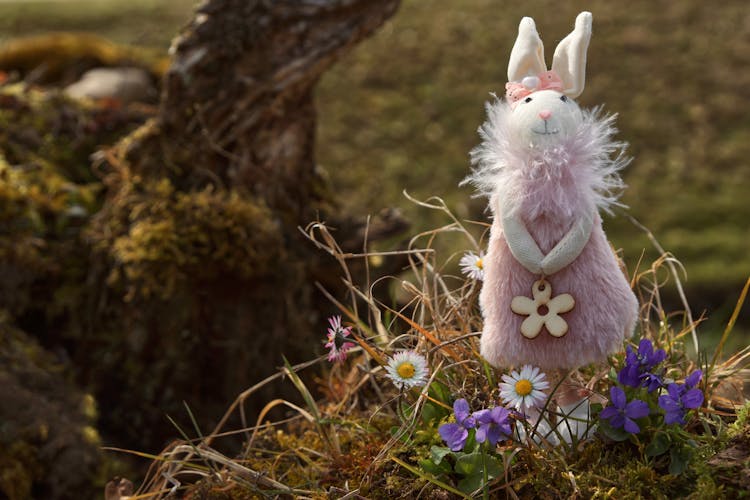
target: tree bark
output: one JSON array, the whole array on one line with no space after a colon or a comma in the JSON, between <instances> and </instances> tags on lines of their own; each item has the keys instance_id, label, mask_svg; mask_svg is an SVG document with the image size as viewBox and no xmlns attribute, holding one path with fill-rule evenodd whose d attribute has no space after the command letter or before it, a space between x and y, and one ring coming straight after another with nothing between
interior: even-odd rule
<instances>
[{"instance_id":1,"label":"tree bark","mask_svg":"<svg viewBox=\"0 0 750 500\"><path fill-rule=\"evenodd\" d=\"M230 185L245 187L263 195L272 206L306 219L312 212L309 203L315 164L314 159L315 112L312 99L313 87L323 73L343 53L372 32L395 12L399 1L341 0L295 0L279 1L213 0L200 8L194 21L173 45L174 59L166 78L160 116L167 136L182 138L187 145L200 144L201 148L189 147L202 153L200 164L214 166L214 173Z\"/></svg>"},{"instance_id":2,"label":"tree bark","mask_svg":"<svg viewBox=\"0 0 750 500\"><path fill-rule=\"evenodd\" d=\"M91 280L101 287L92 301L93 312L84 349L109 360L87 373L105 410L105 429L130 439L127 446L151 445L176 432L166 424L164 413L186 417L182 401L188 402L201 424L208 428L240 391L276 369L283 353L293 360L310 359L320 348L325 330L321 315L314 306L314 279L325 265L297 229L336 206L331 192L317 172L314 156L315 116L313 89L320 76L344 53L379 27L398 8L399 0L207 0L172 46L173 61L165 77L158 117L98 159L109 190L105 204L87 230L96 252Z\"/></svg>"}]
</instances>

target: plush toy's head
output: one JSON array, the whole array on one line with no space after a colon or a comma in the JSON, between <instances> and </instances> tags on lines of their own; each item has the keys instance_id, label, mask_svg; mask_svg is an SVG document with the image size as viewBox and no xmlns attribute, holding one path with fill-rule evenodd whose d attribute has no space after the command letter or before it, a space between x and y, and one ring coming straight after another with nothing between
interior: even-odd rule
<instances>
[{"instance_id":1,"label":"plush toy's head","mask_svg":"<svg viewBox=\"0 0 750 500\"><path fill-rule=\"evenodd\" d=\"M587 11L577 15L574 30L560 42L555 51L551 70L547 70L542 43L531 18L521 19L518 36L510 56L505 98L487 104L487 120L478 130L483 141L470 152L474 171L462 182L474 184L481 195L489 197L493 212L501 208L494 200L503 200L506 209L518 208L527 199L530 210L551 211L571 215L574 205L589 208L595 206L607 212L615 205L623 185L619 173L630 161L624 154L625 144L616 140L615 116L602 113L601 108L581 109L573 100L584 91L586 52L590 40L592 17Z\"/></svg>"},{"instance_id":2,"label":"plush toy's head","mask_svg":"<svg viewBox=\"0 0 750 500\"><path fill-rule=\"evenodd\" d=\"M520 141L541 148L559 143L561 139L567 138L574 133L583 120L581 110L575 102L564 94L554 90L541 90L533 93L517 103L512 112L509 124Z\"/></svg>"},{"instance_id":3,"label":"plush toy's head","mask_svg":"<svg viewBox=\"0 0 750 500\"><path fill-rule=\"evenodd\" d=\"M520 142L538 148L554 145L573 134L584 120L580 109L573 99L579 96L583 90L585 82L586 53L591 35L592 14L583 11L576 19L574 31L559 43L555 51L551 71L547 70L542 42L537 32L533 19L526 17L521 20L517 39L511 53L508 69L508 83L506 87L506 99L512 109L508 124L512 132Z\"/></svg>"}]
</instances>

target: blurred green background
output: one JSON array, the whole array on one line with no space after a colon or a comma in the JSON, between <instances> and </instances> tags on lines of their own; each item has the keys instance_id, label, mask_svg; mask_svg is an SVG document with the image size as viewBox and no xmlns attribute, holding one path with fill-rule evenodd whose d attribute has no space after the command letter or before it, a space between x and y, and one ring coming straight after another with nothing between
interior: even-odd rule
<instances>
[{"instance_id":1,"label":"blurred green background","mask_svg":"<svg viewBox=\"0 0 750 500\"><path fill-rule=\"evenodd\" d=\"M584 106L604 104L607 111L619 113L620 138L629 142L633 162L624 176L629 187L623 197L631 214L652 230L663 246L683 263L687 271L686 287L696 317L706 309L710 316L704 331L719 331L727 321L750 270L750 120L748 102L750 98L750 12L745 1L725 1L719 5L701 1L563 2L532 0L521 3L493 0L405 0L398 14L371 39L359 46L324 77L318 89L319 129L317 158L335 185L345 211L362 214L375 212L384 207L400 207L418 230L440 226L446 220L405 200L403 189L421 199L434 195L444 198L459 217L486 221L485 201L471 198L471 189L456 186L469 171L468 152L477 142L476 129L484 119L484 103L492 92L503 93L508 57L521 16L533 16L546 46L548 62L557 42L571 30L577 12L590 9L594 16L594 33L588 55L587 86L579 101ZM0 40L55 30L91 31L119 42L167 50L171 39L192 15L193 0L45 1L0 2ZM623 217L605 218L605 227L615 247L622 248L631 273L645 250L643 262L650 263L656 255L644 234Z\"/></svg>"}]
</instances>

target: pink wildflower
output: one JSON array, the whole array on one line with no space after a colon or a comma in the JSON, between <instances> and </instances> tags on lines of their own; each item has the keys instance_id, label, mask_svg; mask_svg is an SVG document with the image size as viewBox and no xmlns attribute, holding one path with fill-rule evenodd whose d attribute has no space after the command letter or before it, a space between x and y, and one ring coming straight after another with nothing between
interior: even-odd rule
<instances>
[{"instance_id":1,"label":"pink wildflower","mask_svg":"<svg viewBox=\"0 0 750 500\"><path fill-rule=\"evenodd\" d=\"M328 319L330 326L327 330L327 337L328 341L324 346L331 349L328 355L328 361L333 362L342 362L346 359L347 351L357 344L346 340L352 333L352 327L342 327L340 316L333 316Z\"/></svg>"}]
</instances>

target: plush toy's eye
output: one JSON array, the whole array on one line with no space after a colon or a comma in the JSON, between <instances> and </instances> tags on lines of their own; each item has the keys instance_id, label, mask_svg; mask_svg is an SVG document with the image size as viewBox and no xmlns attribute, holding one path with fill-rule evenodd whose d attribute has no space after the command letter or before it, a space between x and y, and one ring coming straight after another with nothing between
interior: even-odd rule
<instances>
[{"instance_id":1,"label":"plush toy's eye","mask_svg":"<svg viewBox=\"0 0 750 500\"><path fill-rule=\"evenodd\" d=\"M528 103L532 101L532 98L531 97L527 97L524 101L526 103Z\"/></svg>"},{"instance_id":2,"label":"plush toy's eye","mask_svg":"<svg viewBox=\"0 0 750 500\"><path fill-rule=\"evenodd\" d=\"M561 101L565 102L569 101L568 100L567 96L563 95L560 98Z\"/></svg>"}]
</instances>

